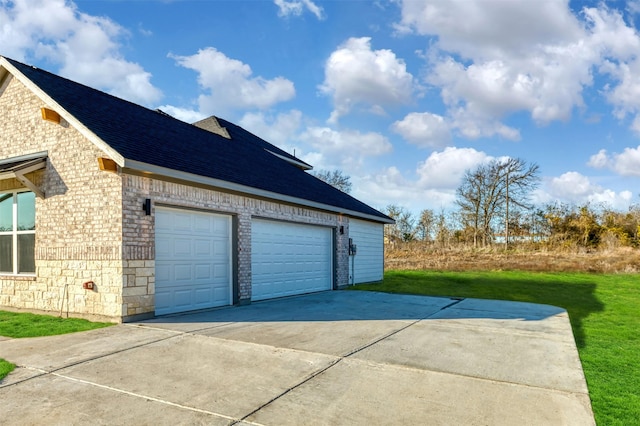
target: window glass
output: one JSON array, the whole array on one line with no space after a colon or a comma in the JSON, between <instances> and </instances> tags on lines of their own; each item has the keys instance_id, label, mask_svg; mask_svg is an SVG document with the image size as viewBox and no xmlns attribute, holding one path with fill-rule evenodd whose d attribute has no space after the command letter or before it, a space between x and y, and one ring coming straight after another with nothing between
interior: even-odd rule
<instances>
[{"instance_id":1,"label":"window glass","mask_svg":"<svg viewBox=\"0 0 640 426\"><path fill-rule=\"evenodd\" d=\"M18 273L34 273L35 271L34 249L35 245L35 234L19 234L17 237L17 243L18 247L17 251L18 257Z\"/></svg>"},{"instance_id":2,"label":"window glass","mask_svg":"<svg viewBox=\"0 0 640 426\"><path fill-rule=\"evenodd\" d=\"M9 232L13 230L13 194L0 194L0 232Z\"/></svg>"},{"instance_id":3,"label":"window glass","mask_svg":"<svg viewBox=\"0 0 640 426\"><path fill-rule=\"evenodd\" d=\"M12 235L0 235L0 272L4 272L13 273L13 262L12 239Z\"/></svg>"},{"instance_id":4,"label":"window glass","mask_svg":"<svg viewBox=\"0 0 640 426\"><path fill-rule=\"evenodd\" d=\"M18 231L31 230L35 230L35 193L31 192L26 192L22 193L18 193L17 197Z\"/></svg>"}]
</instances>

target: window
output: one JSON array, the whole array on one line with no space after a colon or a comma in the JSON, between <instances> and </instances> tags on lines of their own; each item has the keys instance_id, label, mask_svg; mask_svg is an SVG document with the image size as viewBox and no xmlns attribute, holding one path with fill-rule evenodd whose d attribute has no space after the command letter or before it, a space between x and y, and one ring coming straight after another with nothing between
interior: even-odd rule
<instances>
[{"instance_id":1,"label":"window","mask_svg":"<svg viewBox=\"0 0 640 426\"><path fill-rule=\"evenodd\" d=\"M0 193L0 273L11 274L35 274L35 194L31 192Z\"/></svg>"}]
</instances>

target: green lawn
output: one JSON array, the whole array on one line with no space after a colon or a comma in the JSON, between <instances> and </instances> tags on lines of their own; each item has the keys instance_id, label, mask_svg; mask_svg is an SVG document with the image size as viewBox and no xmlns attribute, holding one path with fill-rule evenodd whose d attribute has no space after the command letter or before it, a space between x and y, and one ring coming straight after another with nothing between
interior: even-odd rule
<instances>
[{"instance_id":1,"label":"green lawn","mask_svg":"<svg viewBox=\"0 0 640 426\"><path fill-rule=\"evenodd\" d=\"M64 334L95 329L113 325L112 323L91 322L83 319L69 318L62 318L46 315L39 315L28 313L19 313L0 311L0 336L15 338L36 337ZM0 358L0 381L14 369L14 365Z\"/></svg>"},{"instance_id":2,"label":"green lawn","mask_svg":"<svg viewBox=\"0 0 640 426\"><path fill-rule=\"evenodd\" d=\"M636 424L640 418L640 330L640 275L633 274L537 273L516 271L484 272L387 271L382 284L357 285L354 289L438 296L451 296L520 301L553 305L563 307L568 311L587 382L597 423L603 425L623 425Z\"/></svg>"},{"instance_id":3,"label":"green lawn","mask_svg":"<svg viewBox=\"0 0 640 426\"><path fill-rule=\"evenodd\" d=\"M2 359L0 359L0 380L10 373L10 372L14 370L15 366L15 365L6 361Z\"/></svg>"}]
</instances>

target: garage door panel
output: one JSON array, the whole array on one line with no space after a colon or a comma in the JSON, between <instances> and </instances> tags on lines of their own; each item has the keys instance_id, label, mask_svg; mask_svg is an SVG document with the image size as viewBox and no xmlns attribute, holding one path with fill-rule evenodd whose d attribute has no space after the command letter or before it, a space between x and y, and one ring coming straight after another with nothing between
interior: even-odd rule
<instances>
[{"instance_id":1,"label":"garage door panel","mask_svg":"<svg viewBox=\"0 0 640 426\"><path fill-rule=\"evenodd\" d=\"M212 289L205 287L201 288L196 288L194 292L195 300L194 299L194 304L199 305L206 304L210 302L212 298Z\"/></svg>"},{"instance_id":2,"label":"garage door panel","mask_svg":"<svg viewBox=\"0 0 640 426\"><path fill-rule=\"evenodd\" d=\"M192 289L175 289L173 292L173 296L174 306L177 308L181 308L188 307L192 304L191 301Z\"/></svg>"},{"instance_id":3,"label":"garage door panel","mask_svg":"<svg viewBox=\"0 0 640 426\"><path fill-rule=\"evenodd\" d=\"M171 297L171 293L172 292L159 290L156 287L155 299L156 311L159 309L165 309L170 305Z\"/></svg>"},{"instance_id":4,"label":"garage door panel","mask_svg":"<svg viewBox=\"0 0 640 426\"><path fill-rule=\"evenodd\" d=\"M308 225L269 221L256 219L252 223L252 300L259 300L317 291L330 290L333 285L333 263L332 232L330 228Z\"/></svg>"},{"instance_id":5,"label":"garage door panel","mask_svg":"<svg viewBox=\"0 0 640 426\"><path fill-rule=\"evenodd\" d=\"M228 278L230 275L229 266L220 264L218 265L214 265L213 268L213 278L219 279L224 278Z\"/></svg>"},{"instance_id":6,"label":"garage door panel","mask_svg":"<svg viewBox=\"0 0 640 426\"><path fill-rule=\"evenodd\" d=\"M230 239L231 221L229 216L216 214L158 207L156 211L156 314L164 314L231 304L231 243Z\"/></svg>"},{"instance_id":7,"label":"garage door panel","mask_svg":"<svg viewBox=\"0 0 640 426\"><path fill-rule=\"evenodd\" d=\"M167 236L173 237L173 241L171 253L173 258L180 257L180 258L189 257L192 255L192 242L189 238L184 238L176 237L170 234Z\"/></svg>"},{"instance_id":8,"label":"garage door panel","mask_svg":"<svg viewBox=\"0 0 640 426\"><path fill-rule=\"evenodd\" d=\"M193 251L195 256L207 257L212 256L213 252L213 242L208 239L193 240Z\"/></svg>"},{"instance_id":9,"label":"garage door panel","mask_svg":"<svg viewBox=\"0 0 640 426\"><path fill-rule=\"evenodd\" d=\"M192 224L193 231L209 234L213 232L212 221L207 217L203 216L194 217Z\"/></svg>"},{"instance_id":10,"label":"garage door panel","mask_svg":"<svg viewBox=\"0 0 640 426\"><path fill-rule=\"evenodd\" d=\"M173 272L171 276L174 281L186 281L190 282L192 279L192 270L191 265L177 264L172 267Z\"/></svg>"},{"instance_id":11,"label":"garage door panel","mask_svg":"<svg viewBox=\"0 0 640 426\"><path fill-rule=\"evenodd\" d=\"M184 213L174 212L173 216L172 225L170 229L184 231L190 231L192 227L192 223L191 214Z\"/></svg>"},{"instance_id":12,"label":"garage door panel","mask_svg":"<svg viewBox=\"0 0 640 426\"><path fill-rule=\"evenodd\" d=\"M200 265L194 265L195 277L196 280L209 280L213 278L213 276L212 272L213 268L212 265L208 264L202 264Z\"/></svg>"}]
</instances>

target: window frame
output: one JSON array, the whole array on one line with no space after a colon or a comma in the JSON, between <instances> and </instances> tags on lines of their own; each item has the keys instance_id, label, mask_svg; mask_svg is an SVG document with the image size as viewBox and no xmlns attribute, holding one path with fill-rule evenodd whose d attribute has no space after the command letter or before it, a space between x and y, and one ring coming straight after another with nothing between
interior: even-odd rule
<instances>
[{"instance_id":1,"label":"window frame","mask_svg":"<svg viewBox=\"0 0 640 426\"><path fill-rule=\"evenodd\" d=\"M0 191L0 196L10 194L12 201L12 229L9 231L0 231L0 236L11 236L12 257L11 261L12 271L0 271L0 275L5 276L36 276L35 265L35 257L34 260L34 272L19 272L19 263L18 240L18 235L34 235L34 247L35 243L36 225L33 230L18 230L18 194L27 193L35 193L27 189L15 189L17 190ZM35 209L35 199L38 197L34 197L34 211Z\"/></svg>"}]
</instances>

